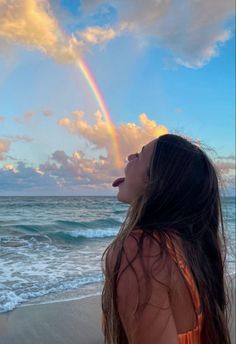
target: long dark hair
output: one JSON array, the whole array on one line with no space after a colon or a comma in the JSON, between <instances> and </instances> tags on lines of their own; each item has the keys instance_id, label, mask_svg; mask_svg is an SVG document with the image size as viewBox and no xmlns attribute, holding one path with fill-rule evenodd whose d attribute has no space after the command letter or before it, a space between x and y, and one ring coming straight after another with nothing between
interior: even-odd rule
<instances>
[{"instance_id":1,"label":"long dark hair","mask_svg":"<svg viewBox=\"0 0 236 344\"><path fill-rule=\"evenodd\" d=\"M225 282L226 268L226 241L219 186L221 184L223 193L224 183L219 171L213 162L199 145L179 135L173 134L165 134L156 139L153 153L148 171L149 182L144 193L130 204L125 220L117 236L104 252L102 258L105 280L102 295L102 308L104 316L104 329L105 343L112 344L124 344L128 341L119 316L116 297L117 279L125 240L134 228L141 228L144 234L159 233L165 242L165 236L173 232L181 238L186 259L195 281L199 293L204 319L201 335L201 343L208 344L231 344L228 326L228 312L227 308L229 299ZM110 252L116 252L114 265L111 269L108 257Z\"/></svg>"}]
</instances>

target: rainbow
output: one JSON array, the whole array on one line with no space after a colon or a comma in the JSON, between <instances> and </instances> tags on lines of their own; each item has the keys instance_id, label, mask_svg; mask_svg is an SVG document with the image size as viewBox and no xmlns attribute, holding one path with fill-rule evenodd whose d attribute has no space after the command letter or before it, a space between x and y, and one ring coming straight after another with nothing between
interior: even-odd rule
<instances>
[{"instance_id":1,"label":"rainbow","mask_svg":"<svg viewBox=\"0 0 236 344\"><path fill-rule=\"evenodd\" d=\"M109 133L112 139L113 149L115 156L115 161L116 167L120 168L124 165L121 152L120 150L119 141L116 129L114 125L110 114L105 102L96 82L89 69L85 62L80 58L77 62L77 64L82 72L92 91L107 122L108 123L108 127Z\"/></svg>"}]
</instances>

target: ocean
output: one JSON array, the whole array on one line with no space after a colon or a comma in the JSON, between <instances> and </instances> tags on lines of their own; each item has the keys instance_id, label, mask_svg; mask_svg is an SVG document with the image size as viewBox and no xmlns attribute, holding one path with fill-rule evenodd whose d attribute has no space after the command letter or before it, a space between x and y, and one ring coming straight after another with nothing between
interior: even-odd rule
<instances>
[{"instance_id":1,"label":"ocean","mask_svg":"<svg viewBox=\"0 0 236 344\"><path fill-rule=\"evenodd\" d=\"M40 303L47 303L82 298L87 296L101 294L103 278L101 267L101 256L107 246L118 232L129 206L118 201L115 196L99 197L95 196L61 197L15 197L0 197L0 313L10 311L17 307ZM223 211L230 250L227 259L228 273L235 273L235 197L222 198Z\"/></svg>"}]
</instances>

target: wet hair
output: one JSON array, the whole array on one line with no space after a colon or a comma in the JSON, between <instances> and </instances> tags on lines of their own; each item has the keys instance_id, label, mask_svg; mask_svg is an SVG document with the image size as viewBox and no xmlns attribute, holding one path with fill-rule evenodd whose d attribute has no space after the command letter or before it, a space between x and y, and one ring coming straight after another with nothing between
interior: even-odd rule
<instances>
[{"instance_id":1,"label":"wet hair","mask_svg":"<svg viewBox=\"0 0 236 344\"><path fill-rule=\"evenodd\" d=\"M122 255L124 251L124 241L131 233L134 228L140 228L143 232L141 238L157 233L161 239L161 249L166 250L165 238L173 233L181 238L186 259L198 290L204 319L201 334L201 343L208 344L231 344L228 325L229 298L225 282L226 270L226 239L220 193L220 184L223 192L224 183L219 171L205 151L199 145L180 135L172 134L165 134L155 140L153 152L148 170L149 181L144 193L130 204L127 214L118 234L104 252L102 258L102 266L105 279L102 294L102 307L104 318L104 331L105 343L112 344L124 344L128 342L117 308L117 288L118 276ZM117 253L112 257L115 262L112 270L108 257L112 250ZM139 244L137 255L142 255L142 244ZM149 282L147 278L147 291Z\"/></svg>"}]
</instances>

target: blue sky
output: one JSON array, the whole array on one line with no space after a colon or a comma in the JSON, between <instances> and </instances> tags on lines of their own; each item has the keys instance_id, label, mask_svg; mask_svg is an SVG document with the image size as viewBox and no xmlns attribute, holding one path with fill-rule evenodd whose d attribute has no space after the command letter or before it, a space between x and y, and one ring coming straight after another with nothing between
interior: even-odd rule
<instances>
[{"instance_id":1,"label":"blue sky","mask_svg":"<svg viewBox=\"0 0 236 344\"><path fill-rule=\"evenodd\" d=\"M139 116L144 113L147 117L146 124L154 120L156 130L161 130L161 125L169 132L176 132L201 141L214 149L218 156L213 158L224 176L230 195L234 191L235 159L235 53L233 4L216 1L213 9L211 1L183 2L186 6L181 9L175 0L169 3L160 2L160 8L156 8L152 0L147 1L144 7L142 1L69 1L48 1L25 0L14 2L13 14L8 16L8 2L4 0L0 6L0 17L4 18L0 27L0 179L2 187L0 195L24 195L115 194L111 187L112 180L122 172L113 165L110 137L105 141L100 137L105 123L97 123L94 114L101 109L82 73L76 66L76 59L82 57L87 64L102 94L118 132L123 157L145 144L144 136L138 140L134 136L137 130L144 132L148 126L141 124ZM82 111L88 131L82 131L81 120L72 113ZM125 145L124 138L129 123L135 123L135 129L129 131L127 139L131 145ZM70 127L59 123L66 118L70 123ZM153 132L146 132L145 137L152 138ZM26 22L25 27L21 26L20 18ZM97 174L102 174L103 178L95 179ZM106 158L102 163L101 156Z\"/></svg>"}]
</instances>

